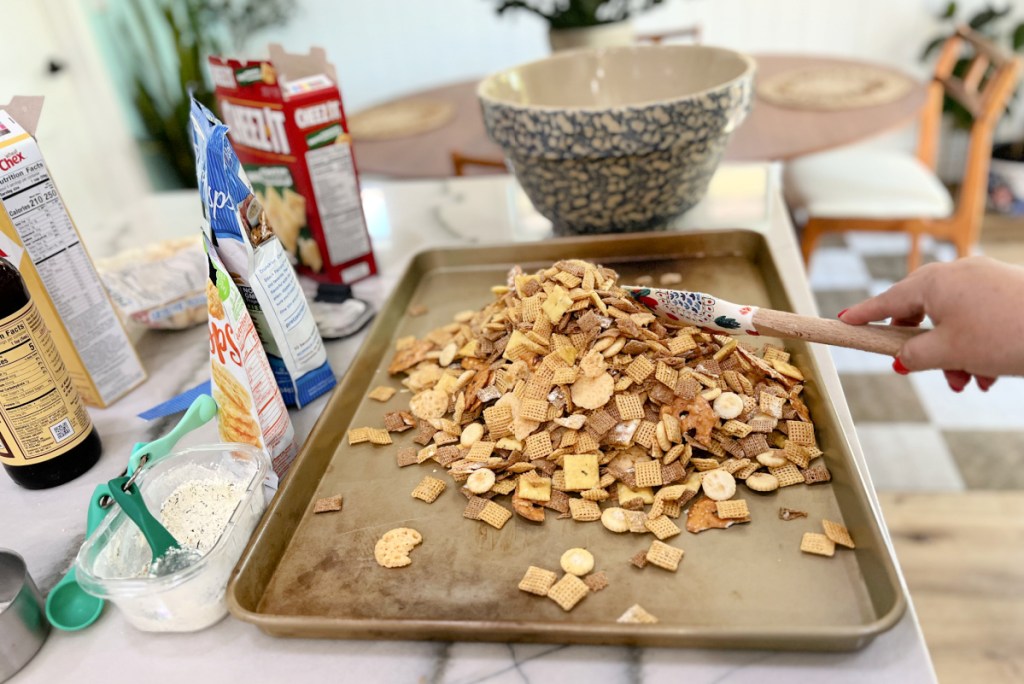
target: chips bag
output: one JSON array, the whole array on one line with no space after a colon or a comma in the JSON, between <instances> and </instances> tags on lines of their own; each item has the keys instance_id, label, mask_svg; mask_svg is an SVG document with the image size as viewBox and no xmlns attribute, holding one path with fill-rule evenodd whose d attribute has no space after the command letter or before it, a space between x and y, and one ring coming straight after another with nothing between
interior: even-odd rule
<instances>
[{"instance_id":1,"label":"chips bag","mask_svg":"<svg viewBox=\"0 0 1024 684\"><path fill-rule=\"evenodd\" d=\"M220 260L212 243L204 237L209 276L205 286L209 320L211 371L214 397L219 405L218 424L220 438L226 442L241 442L265 449L271 456L275 475L282 477L297 453L292 423L252 320L248 312L239 289Z\"/></svg>"},{"instance_id":2,"label":"chips bag","mask_svg":"<svg viewBox=\"0 0 1024 684\"><path fill-rule=\"evenodd\" d=\"M207 109L193 98L191 113L191 130L196 159L197 176L213 250L230 275L251 317L285 404L300 407L333 388L336 383L316 324L295 273L227 137L228 129Z\"/></svg>"}]
</instances>

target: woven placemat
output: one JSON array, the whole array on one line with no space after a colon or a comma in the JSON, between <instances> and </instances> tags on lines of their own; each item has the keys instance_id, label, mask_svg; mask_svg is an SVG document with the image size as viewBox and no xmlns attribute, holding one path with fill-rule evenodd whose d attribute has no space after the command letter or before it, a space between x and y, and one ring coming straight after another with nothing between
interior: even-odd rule
<instances>
[{"instance_id":1,"label":"woven placemat","mask_svg":"<svg viewBox=\"0 0 1024 684\"><path fill-rule=\"evenodd\" d=\"M913 82L907 77L889 70L867 66L845 65L799 68L769 77L758 85L758 95L765 100L779 106L798 109L831 110L851 109L886 104L902 97L912 88Z\"/></svg>"},{"instance_id":2,"label":"woven placemat","mask_svg":"<svg viewBox=\"0 0 1024 684\"><path fill-rule=\"evenodd\" d=\"M417 135L432 131L447 124L455 115L455 106L448 102L425 99L417 99L390 103L361 111L348 118L349 131L354 140L367 141L384 141Z\"/></svg>"}]
</instances>

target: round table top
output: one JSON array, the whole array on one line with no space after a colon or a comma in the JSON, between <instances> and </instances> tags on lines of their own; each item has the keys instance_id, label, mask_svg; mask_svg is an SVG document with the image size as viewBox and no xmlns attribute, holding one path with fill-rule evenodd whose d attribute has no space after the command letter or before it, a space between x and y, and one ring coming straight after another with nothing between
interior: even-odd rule
<instances>
[{"instance_id":1,"label":"round table top","mask_svg":"<svg viewBox=\"0 0 1024 684\"><path fill-rule=\"evenodd\" d=\"M913 84L904 95L889 103L841 110L812 110L777 106L757 96L750 115L733 135L726 153L726 159L736 161L781 161L858 142L906 125L919 114L927 93L927 84L913 78ZM361 173L410 178L440 178L454 175L450 154L456 150L468 156L501 161L501 150L487 138L476 96L477 79L421 91L397 98L389 103L421 99L451 103L455 109L454 117L440 128L421 134L381 141L354 141L356 160ZM868 62L809 55L754 55L758 66L758 78L763 79L792 70L832 66L867 66L903 73L889 67Z\"/></svg>"}]
</instances>

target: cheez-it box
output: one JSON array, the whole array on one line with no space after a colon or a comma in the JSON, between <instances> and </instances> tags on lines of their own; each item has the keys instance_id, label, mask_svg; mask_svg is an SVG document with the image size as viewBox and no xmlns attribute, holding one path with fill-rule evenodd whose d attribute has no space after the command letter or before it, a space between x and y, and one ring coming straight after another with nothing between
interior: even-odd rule
<instances>
[{"instance_id":1,"label":"cheez-it box","mask_svg":"<svg viewBox=\"0 0 1024 684\"><path fill-rule=\"evenodd\" d=\"M308 55L288 54L279 45L271 44L269 60L241 61L213 56L208 59L220 116L228 127L230 140L279 240L302 273L321 281L351 283L376 273L376 266L361 204L357 171L334 67L327 62L323 48L313 48Z\"/></svg>"}]
</instances>

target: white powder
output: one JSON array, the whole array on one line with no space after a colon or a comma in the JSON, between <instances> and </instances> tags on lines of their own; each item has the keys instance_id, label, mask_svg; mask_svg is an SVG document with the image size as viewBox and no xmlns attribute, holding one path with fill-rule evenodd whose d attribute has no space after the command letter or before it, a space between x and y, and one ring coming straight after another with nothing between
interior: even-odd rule
<instances>
[{"instance_id":1,"label":"white powder","mask_svg":"<svg viewBox=\"0 0 1024 684\"><path fill-rule=\"evenodd\" d=\"M235 482L220 478L210 479L195 479L184 481L173 490L161 507L161 522L182 547L196 549L203 555L216 544L245 491Z\"/></svg>"}]
</instances>

